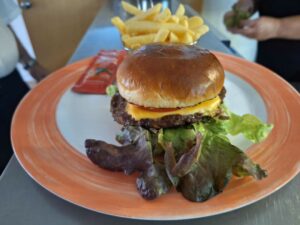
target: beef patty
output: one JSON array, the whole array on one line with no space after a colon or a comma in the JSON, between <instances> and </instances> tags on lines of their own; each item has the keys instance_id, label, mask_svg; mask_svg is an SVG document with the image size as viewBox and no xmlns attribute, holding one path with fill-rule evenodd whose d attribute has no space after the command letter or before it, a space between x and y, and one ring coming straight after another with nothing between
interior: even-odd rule
<instances>
[{"instance_id":1,"label":"beef patty","mask_svg":"<svg viewBox=\"0 0 300 225\"><path fill-rule=\"evenodd\" d=\"M111 104L111 112L115 121L125 126L141 126L147 128L155 128L155 129L175 127L184 125L188 125L208 118L210 117L201 113L197 113L189 115L169 115L156 119L147 119L135 120L131 115L127 113L126 108L127 101L118 93L112 97ZM219 95L219 96L223 102L227 89L223 88ZM218 115L222 112L219 110L215 113Z\"/></svg>"}]
</instances>

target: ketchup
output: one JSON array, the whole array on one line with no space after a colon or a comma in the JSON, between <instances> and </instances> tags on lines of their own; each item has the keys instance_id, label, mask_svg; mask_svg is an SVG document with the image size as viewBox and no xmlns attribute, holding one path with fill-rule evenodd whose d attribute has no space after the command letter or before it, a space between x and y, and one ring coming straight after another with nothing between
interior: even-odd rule
<instances>
[{"instance_id":1,"label":"ketchup","mask_svg":"<svg viewBox=\"0 0 300 225\"><path fill-rule=\"evenodd\" d=\"M106 94L106 87L114 83L116 79L116 72L119 65L122 62L126 55L126 51L124 50L119 51L115 50L101 50L93 59L90 64L73 87L72 91L79 93L94 94Z\"/></svg>"}]
</instances>

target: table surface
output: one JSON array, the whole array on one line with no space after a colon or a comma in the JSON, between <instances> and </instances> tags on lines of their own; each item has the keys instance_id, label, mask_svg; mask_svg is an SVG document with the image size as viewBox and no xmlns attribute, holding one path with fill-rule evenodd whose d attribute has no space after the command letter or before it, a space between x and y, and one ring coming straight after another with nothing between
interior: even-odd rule
<instances>
[{"instance_id":1,"label":"table surface","mask_svg":"<svg viewBox=\"0 0 300 225\"><path fill-rule=\"evenodd\" d=\"M300 225L300 177L299 175L284 187L270 196L260 201L243 208L227 213L211 217L182 221L175 221L171 222L165 221L145 221L125 219L110 216L90 211L67 202L61 199L44 189L33 180L30 177L21 167L14 155L0 178L0 225L10 225L25 224L36 225L61 224L66 225L70 224L75 225L87 224L91 225L96 224L176 224L218 225L216 224L229 225L235 224L244 225ZM101 9L90 28L89 28L69 62L70 63L97 53L99 49L121 49L122 47L118 33L115 29L110 26L109 18L120 13L120 6L119 1L107 1L107 5ZM199 44L209 49L223 52L233 54L220 40L220 36L217 36L215 31L211 29L212 31L202 38ZM187 14L196 14L191 8L187 8ZM173 0L170 8L175 9L177 5Z\"/></svg>"}]
</instances>

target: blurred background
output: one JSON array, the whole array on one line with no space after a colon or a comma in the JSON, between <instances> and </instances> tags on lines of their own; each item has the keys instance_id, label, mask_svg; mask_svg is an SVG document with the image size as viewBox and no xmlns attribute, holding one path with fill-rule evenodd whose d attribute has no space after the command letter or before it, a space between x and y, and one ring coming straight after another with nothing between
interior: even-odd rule
<instances>
[{"instance_id":1,"label":"blurred background","mask_svg":"<svg viewBox=\"0 0 300 225\"><path fill-rule=\"evenodd\" d=\"M54 0L50 1L44 0L12 0L19 4L22 10L22 14L12 21L11 25L18 37L32 57L36 58L38 62L50 72L55 70L65 65L75 50L81 39L92 22L97 13L107 1L103 0L89 0L85 1L79 0ZM224 12L227 12L236 1L234 0L183 0L179 2L189 5L198 12L224 36L224 38L230 41L232 47L242 56L251 61L255 60L256 48L256 41L244 37L240 35L234 35L227 31L223 21ZM31 86L36 82L27 71L23 69L23 66L19 63L18 68L21 72L23 79ZM143 1L128 1L132 3L143 5ZM166 4L170 3L170 1L165 1ZM161 1L153 1L154 3Z\"/></svg>"}]
</instances>

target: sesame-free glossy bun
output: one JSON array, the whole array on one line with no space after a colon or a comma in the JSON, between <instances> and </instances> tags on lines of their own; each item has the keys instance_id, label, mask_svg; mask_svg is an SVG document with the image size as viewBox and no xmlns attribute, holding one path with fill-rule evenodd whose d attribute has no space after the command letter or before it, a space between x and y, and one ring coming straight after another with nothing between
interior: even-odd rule
<instances>
[{"instance_id":1,"label":"sesame-free glossy bun","mask_svg":"<svg viewBox=\"0 0 300 225\"><path fill-rule=\"evenodd\" d=\"M160 108L172 108L192 106L196 104L216 97L222 89L224 84L224 71L221 64L215 56L207 50L201 48L196 46L192 46L175 44L152 44L144 46L128 55L120 65L117 72L117 83L120 94L129 102L145 107Z\"/></svg>"}]
</instances>

